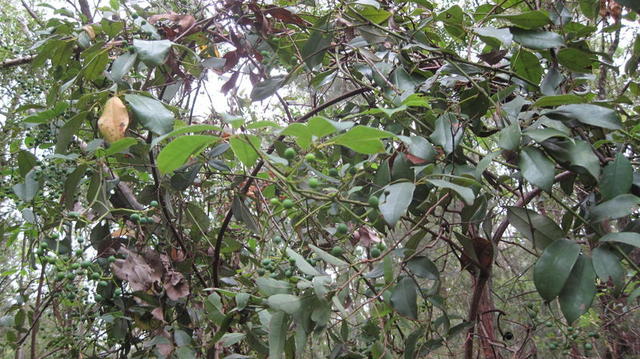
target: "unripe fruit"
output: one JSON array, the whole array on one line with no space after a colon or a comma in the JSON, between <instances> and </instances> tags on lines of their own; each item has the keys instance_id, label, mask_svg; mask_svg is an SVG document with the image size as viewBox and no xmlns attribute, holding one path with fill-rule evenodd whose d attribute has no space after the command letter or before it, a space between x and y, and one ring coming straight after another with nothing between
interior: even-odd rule
<instances>
[{"instance_id":1,"label":"unripe fruit","mask_svg":"<svg viewBox=\"0 0 640 359\"><path fill-rule=\"evenodd\" d=\"M305 160L309 162L312 162L316 160L316 156L312 153L309 153L305 155Z\"/></svg>"},{"instance_id":2,"label":"unripe fruit","mask_svg":"<svg viewBox=\"0 0 640 359\"><path fill-rule=\"evenodd\" d=\"M55 277L56 281L60 281L65 279L65 274L63 273L57 273Z\"/></svg>"},{"instance_id":3,"label":"unripe fruit","mask_svg":"<svg viewBox=\"0 0 640 359\"><path fill-rule=\"evenodd\" d=\"M343 223L339 223L336 227L336 233L339 234L343 235L347 233L348 229L347 225Z\"/></svg>"},{"instance_id":4,"label":"unripe fruit","mask_svg":"<svg viewBox=\"0 0 640 359\"><path fill-rule=\"evenodd\" d=\"M122 295L122 291L119 287L118 289L115 289L114 294L114 296L118 297Z\"/></svg>"},{"instance_id":5,"label":"unripe fruit","mask_svg":"<svg viewBox=\"0 0 640 359\"><path fill-rule=\"evenodd\" d=\"M336 246L332 248L331 253L332 255L337 256L341 256L344 252L344 251L341 246Z\"/></svg>"},{"instance_id":6,"label":"unripe fruit","mask_svg":"<svg viewBox=\"0 0 640 359\"><path fill-rule=\"evenodd\" d=\"M285 158L289 160L293 159L296 155L296 151L292 148L287 148L284 152L283 154Z\"/></svg>"},{"instance_id":7,"label":"unripe fruit","mask_svg":"<svg viewBox=\"0 0 640 359\"><path fill-rule=\"evenodd\" d=\"M592 344L587 342L588 343L584 343L584 346L583 344L585 350L591 350L593 349L593 345Z\"/></svg>"},{"instance_id":8,"label":"unripe fruit","mask_svg":"<svg viewBox=\"0 0 640 359\"><path fill-rule=\"evenodd\" d=\"M278 236L277 236L273 238L273 242L276 244L281 244L283 240L282 237Z\"/></svg>"},{"instance_id":9,"label":"unripe fruit","mask_svg":"<svg viewBox=\"0 0 640 359\"><path fill-rule=\"evenodd\" d=\"M387 250L386 249L386 245L384 243L380 242L378 243L377 243L376 247L381 251Z\"/></svg>"},{"instance_id":10,"label":"unripe fruit","mask_svg":"<svg viewBox=\"0 0 640 359\"><path fill-rule=\"evenodd\" d=\"M280 205L281 202L280 201L278 198L271 198L270 200L270 204L274 206L276 206Z\"/></svg>"},{"instance_id":11,"label":"unripe fruit","mask_svg":"<svg viewBox=\"0 0 640 359\"><path fill-rule=\"evenodd\" d=\"M80 268L80 264L76 263L74 263L69 267L73 270L76 270Z\"/></svg>"},{"instance_id":12,"label":"unripe fruit","mask_svg":"<svg viewBox=\"0 0 640 359\"><path fill-rule=\"evenodd\" d=\"M94 296L96 302L99 302L103 300L103 299L102 295L98 294L96 294L95 297Z\"/></svg>"},{"instance_id":13,"label":"unripe fruit","mask_svg":"<svg viewBox=\"0 0 640 359\"><path fill-rule=\"evenodd\" d=\"M261 276L262 276L267 272L263 269L261 268L257 270L257 274Z\"/></svg>"},{"instance_id":14,"label":"unripe fruit","mask_svg":"<svg viewBox=\"0 0 640 359\"><path fill-rule=\"evenodd\" d=\"M135 213L131 215L130 218L133 222L139 222L141 218L139 214Z\"/></svg>"},{"instance_id":15,"label":"unripe fruit","mask_svg":"<svg viewBox=\"0 0 640 359\"><path fill-rule=\"evenodd\" d=\"M109 256L107 259L109 263L114 263L116 261L116 257L114 256Z\"/></svg>"},{"instance_id":16,"label":"unripe fruit","mask_svg":"<svg viewBox=\"0 0 640 359\"><path fill-rule=\"evenodd\" d=\"M368 199L368 203L370 206L377 207L379 203L379 201L378 197L371 195Z\"/></svg>"},{"instance_id":17,"label":"unripe fruit","mask_svg":"<svg viewBox=\"0 0 640 359\"><path fill-rule=\"evenodd\" d=\"M91 273L90 278L92 280L99 280L101 276L99 273L93 272L95 273Z\"/></svg>"},{"instance_id":18,"label":"unripe fruit","mask_svg":"<svg viewBox=\"0 0 640 359\"><path fill-rule=\"evenodd\" d=\"M108 286L108 282L103 280L101 281L99 281L98 286L103 287L104 287Z\"/></svg>"},{"instance_id":19,"label":"unripe fruit","mask_svg":"<svg viewBox=\"0 0 640 359\"><path fill-rule=\"evenodd\" d=\"M329 173L328 171L329 176L334 177L338 177L339 175L339 171L337 169L333 168L329 169Z\"/></svg>"},{"instance_id":20,"label":"unripe fruit","mask_svg":"<svg viewBox=\"0 0 640 359\"><path fill-rule=\"evenodd\" d=\"M156 201L154 200L152 201L148 204L152 207L158 207L159 205L160 204Z\"/></svg>"},{"instance_id":21,"label":"unripe fruit","mask_svg":"<svg viewBox=\"0 0 640 359\"><path fill-rule=\"evenodd\" d=\"M40 243L40 248L43 249L48 249L49 247L48 243L47 242L44 242Z\"/></svg>"},{"instance_id":22,"label":"unripe fruit","mask_svg":"<svg viewBox=\"0 0 640 359\"><path fill-rule=\"evenodd\" d=\"M286 199L282 201L282 204L283 208L288 209L290 209L294 207L294 202L290 199Z\"/></svg>"},{"instance_id":23,"label":"unripe fruit","mask_svg":"<svg viewBox=\"0 0 640 359\"><path fill-rule=\"evenodd\" d=\"M372 258L377 258L381 255L381 251L377 248L373 247L375 248L372 248L370 253Z\"/></svg>"},{"instance_id":24,"label":"unripe fruit","mask_svg":"<svg viewBox=\"0 0 640 359\"><path fill-rule=\"evenodd\" d=\"M308 182L309 187L313 189L318 187L319 185L319 180L317 178L313 177L309 179Z\"/></svg>"}]
</instances>

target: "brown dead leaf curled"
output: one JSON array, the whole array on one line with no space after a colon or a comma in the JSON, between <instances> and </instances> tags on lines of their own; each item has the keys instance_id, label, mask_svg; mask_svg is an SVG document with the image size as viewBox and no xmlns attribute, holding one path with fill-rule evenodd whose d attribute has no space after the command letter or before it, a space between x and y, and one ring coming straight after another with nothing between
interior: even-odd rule
<instances>
[{"instance_id":1,"label":"brown dead leaf curled","mask_svg":"<svg viewBox=\"0 0 640 359\"><path fill-rule=\"evenodd\" d=\"M365 247L370 247L374 244L381 242L381 241L376 232L368 227L367 226L363 226L353 233L353 237L355 241L359 244Z\"/></svg>"},{"instance_id":2,"label":"brown dead leaf curled","mask_svg":"<svg viewBox=\"0 0 640 359\"><path fill-rule=\"evenodd\" d=\"M125 133L129 123L129 117L127 109L123 102L116 96L114 96L107 101L102 114L98 121L98 127L101 134L108 143L113 143L125 137Z\"/></svg>"}]
</instances>

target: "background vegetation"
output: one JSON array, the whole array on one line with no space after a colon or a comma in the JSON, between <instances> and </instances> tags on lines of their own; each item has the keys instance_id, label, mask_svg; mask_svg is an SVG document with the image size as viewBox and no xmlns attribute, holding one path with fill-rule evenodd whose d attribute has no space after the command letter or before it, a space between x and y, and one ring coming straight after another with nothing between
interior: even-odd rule
<instances>
[{"instance_id":1,"label":"background vegetation","mask_svg":"<svg viewBox=\"0 0 640 359\"><path fill-rule=\"evenodd\" d=\"M2 0L0 59L1 124L4 136L0 137L0 354L6 358L466 358L639 357L640 224L638 220L640 136L638 2L630 0L537 1L523 0L442 2L428 1L204 1L192 0L93 3L70 0L63 5Z\"/></svg>"}]
</instances>

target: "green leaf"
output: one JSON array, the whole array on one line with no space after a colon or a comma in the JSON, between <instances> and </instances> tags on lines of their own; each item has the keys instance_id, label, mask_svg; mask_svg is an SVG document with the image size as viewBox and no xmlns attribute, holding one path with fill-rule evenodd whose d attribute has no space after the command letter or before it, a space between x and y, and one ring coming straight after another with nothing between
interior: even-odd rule
<instances>
[{"instance_id":1,"label":"green leaf","mask_svg":"<svg viewBox=\"0 0 640 359\"><path fill-rule=\"evenodd\" d=\"M153 98L131 94L126 94L125 99L130 106L137 120L139 120L144 127L157 135L162 135L170 132L173 127L174 114L165 107L163 103Z\"/></svg>"},{"instance_id":2,"label":"green leaf","mask_svg":"<svg viewBox=\"0 0 640 359\"><path fill-rule=\"evenodd\" d=\"M507 208L507 216L509 223L517 229L523 236L532 241L534 247L543 250L550 244L556 240L563 238L565 235L561 228L551 219L526 208L512 206Z\"/></svg>"},{"instance_id":3,"label":"green leaf","mask_svg":"<svg viewBox=\"0 0 640 359\"><path fill-rule=\"evenodd\" d=\"M121 81L126 74L128 73L135 63L137 56L135 53L126 52L121 55L114 61L110 72L110 76L113 82L117 82Z\"/></svg>"},{"instance_id":4,"label":"green leaf","mask_svg":"<svg viewBox=\"0 0 640 359\"><path fill-rule=\"evenodd\" d=\"M617 153L615 159L607 164L604 169L600 181L600 192L602 195L604 200L609 200L619 195L629 193L633 180L633 169L629 160L622 153Z\"/></svg>"},{"instance_id":5,"label":"green leaf","mask_svg":"<svg viewBox=\"0 0 640 359\"><path fill-rule=\"evenodd\" d=\"M496 47L500 47L501 42L507 49L511 44L513 37L511 33L508 28L500 28L500 29L492 27L477 27L472 30L481 37L486 42L490 45ZM492 41L488 41L488 43L486 38L492 38L497 40L500 42Z\"/></svg>"},{"instance_id":6,"label":"green leaf","mask_svg":"<svg viewBox=\"0 0 640 359\"><path fill-rule=\"evenodd\" d=\"M439 280L439 273L438 269L434 263L428 258L424 256L416 256L411 259L406 263L408 268L414 275L431 280Z\"/></svg>"},{"instance_id":7,"label":"green leaf","mask_svg":"<svg viewBox=\"0 0 640 359\"><path fill-rule=\"evenodd\" d=\"M504 19L521 28L526 29L532 29L539 28L550 23L550 20L546 11L535 10L517 14L501 14L492 16L495 18Z\"/></svg>"},{"instance_id":8,"label":"green leaf","mask_svg":"<svg viewBox=\"0 0 640 359\"><path fill-rule=\"evenodd\" d=\"M290 320L287 314L283 312L276 312L271 317L269 324L269 332L268 336L269 350L269 359L284 359L286 339Z\"/></svg>"},{"instance_id":9,"label":"green leaf","mask_svg":"<svg viewBox=\"0 0 640 359\"><path fill-rule=\"evenodd\" d=\"M524 147L520 153L520 157L519 166L522 172L523 177L533 184L545 191L550 193L554 178L554 165L542 152L535 148L531 147Z\"/></svg>"},{"instance_id":10,"label":"green leaf","mask_svg":"<svg viewBox=\"0 0 640 359\"><path fill-rule=\"evenodd\" d=\"M414 156L427 162L433 162L437 154L432 144L428 140L423 137L419 136L397 136L407 147L409 154Z\"/></svg>"},{"instance_id":11,"label":"green leaf","mask_svg":"<svg viewBox=\"0 0 640 359\"><path fill-rule=\"evenodd\" d=\"M461 186L445 180L432 179L426 181L436 186L442 188L450 189L457 193L463 200L467 205L472 205L475 200L475 196L472 189L468 187Z\"/></svg>"},{"instance_id":12,"label":"green leaf","mask_svg":"<svg viewBox=\"0 0 640 359\"><path fill-rule=\"evenodd\" d=\"M635 232L618 232L616 233L609 233L603 236L598 240L601 242L609 242L622 243L626 244L640 248L640 234Z\"/></svg>"},{"instance_id":13,"label":"green leaf","mask_svg":"<svg viewBox=\"0 0 640 359\"><path fill-rule=\"evenodd\" d=\"M125 137L109 145L109 147L104 151L103 155L106 157L119 153L138 143L137 139L130 137Z\"/></svg>"},{"instance_id":14,"label":"green leaf","mask_svg":"<svg viewBox=\"0 0 640 359\"><path fill-rule=\"evenodd\" d=\"M406 211L413 198L413 193L415 189L415 185L410 182L401 182L385 186L383 194L380 198L379 209L385 220L390 227L394 227L397 222Z\"/></svg>"},{"instance_id":15,"label":"green leaf","mask_svg":"<svg viewBox=\"0 0 640 359\"><path fill-rule=\"evenodd\" d=\"M541 77L542 79L543 69L537 56L521 47L513 57L511 62L512 64L512 70L519 75L533 83L540 83Z\"/></svg>"},{"instance_id":16,"label":"green leaf","mask_svg":"<svg viewBox=\"0 0 640 359\"><path fill-rule=\"evenodd\" d=\"M323 16L314 25L313 30L301 50L301 54L309 70L313 69L323 61L326 51L330 47L332 39L331 33L327 24L328 16Z\"/></svg>"},{"instance_id":17,"label":"green leaf","mask_svg":"<svg viewBox=\"0 0 640 359\"><path fill-rule=\"evenodd\" d=\"M96 80L103 75L103 73L109 61L108 51L100 51L97 55L93 57L83 70L84 76L87 80L92 81Z\"/></svg>"},{"instance_id":18,"label":"green leaf","mask_svg":"<svg viewBox=\"0 0 640 359\"><path fill-rule=\"evenodd\" d=\"M546 301L550 301L559 295L564 286L579 255L580 251L580 247L577 243L563 239L559 239L547 246L542 254L537 261L534 267L534 283L539 294Z\"/></svg>"},{"instance_id":19,"label":"green leaf","mask_svg":"<svg viewBox=\"0 0 640 359\"><path fill-rule=\"evenodd\" d=\"M418 318L417 307L417 287L413 279L409 277L403 277L392 291L391 298L390 298L392 307L400 314L408 318L415 320Z\"/></svg>"},{"instance_id":20,"label":"green leaf","mask_svg":"<svg viewBox=\"0 0 640 359\"><path fill-rule=\"evenodd\" d=\"M552 118L561 120L572 119L576 120L585 124L614 130L622 128L620 119L614 110L605 107L589 104L572 104L558 107L554 110L545 113L545 115Z\"/></svg>"},{"instance_id":21,"label":"green leaf","mask_svg":"<svg viewBox=\"0 0 640 359\"><path fill-rule=\"evenodd\" d=\"M275 76L258 83L253 87L250 97L253 101L261 101L275 94L279 88L283 85L286 79L284 76Z\"/></svg>"},{"instance_id":22,"label":"green leaf","mask_svg":"<svg viewBox=\"0 0 640 359\"><path fill-rule=\"evenodd\" d=\"M240 221L246 225L248 229L252 231L257 234L259 234L260 230L256 220L250 210L244 202L239 196L235 196L232 203L232 212L236 220Z\"/></svg>"},{"instance_id":23,"label":"green leaf","mask_svg":"<svg viewBox=\"0 0 640 359\"><path fill-rule=\"evenodd\" d=\"M295 264L298 269L302 272L307 275L314 276L322 276L323 274L316 269L299 254L290 248L286 248L286 252L290 259L295 260Z\"/></svg>"},{"instance_id":24,"label":"green leaf","mask_svg":"<svg viewBox=\"0 0 640 359\"><path fill-rule=\"evenodd\" d=\"M348 263L336 257L317 247L313 245L309 245L310 248L323 260L327 263L339 267L348 267L349 265Z\"/></svg>"},{"instance_id":25,"label":"green leaf","mask_svg":"<svg viewBox=\"0 0 640 359\"><path fill-rule=\"evenodd\" d=\"M312 133L310 129L306 125L299 123L292 123L285 128L281 133L281 135L291 136L295 137L295 141L301 148L306 149L310 147L312 140Z\"/></svg>"},{"instance_id":26,"label":"green leaf","mask_svg":"<svg viewBox=\"0 0 640 359\"><path fill-rule=\"evenodd\" d=\"M567 95L562 95L544 96L538 99L532 106L539 107L552 107L561 105L572 104L583 104L586 100L582 97L576 95L570 94L565 94Z\"/></svg>"},{"instance_id":27,"label":"green leaf","mask_svg":"<svg viewBox=\"0 0 640 359\"><path fill-rule=\"evenodd\" d=\"M260 277L256 279L256 283L260 292L265 295L269 296L277 294L285 294L289 293L291 289L291 285L287 282L282 281L266 277Z\"/></svg>"},{"instance_id":28,"label":"green leaf","mask_svg":"<svg viewBox=\"0 0 640 359\"><path fill-rule=\"evenodd\" d=\"M288 294L276 294L271 296L267 299L267 303L271 308L282 311L288 314L294 314L301 309L301 302L300 298L294 295Z\"/></svg>"},{"instance_id":29,"label":"green leaf","mask_svg":"<svg viewBox=\"0 0 640 359\"><path fill-rule=\"evenodd\" d=\"M524 135L528 136L532 139L539 143L541 143L552 137L557 137L571 139L568 134L565 133L553 128L545 128L541 129L530 129L524 132Z\"/></svg>"},{"instance_id":30,"label":"green leaf","mask_svg":"<svg viewBox=\"0 0 640 359\"><path fill-rule=\"evenodd\" d=\"M611 281L614 285L617 292L622 289L624 285L624 281L626 273L624 268L615 252L605 246L596 247L592 252L594 270L601 281L605 283Z\"/></svg>"},{"instance_id":31,"label":"green leaf","mask_svg":"<svg viewBox=\"0 0 640 359\"><path fill-rule=\"evenodd\" d=\"M349 130L345 133L332 138L334 143L347 147L359 153L368 154L373 154L384 151L384 147L380 139L394 136L389 132L366 126L358 125Z\"/></svg>"},{"instance_id":32,"label":"green leaf","mask_svg":"<svg viewBox=\"0 0 640 359\"><path fill-rule=\"evenodd\" d=\"M219 339L221 340L217 341L221 343L223 347L228 347L230 346L238 343L244 339L246 335L245 333L226 333Z\"/></svg>"},{"instance_id":33,"label":"green leaf","mask_svg":"<svg viewBox=\"0 0 640 359\"><path fill-rule=\"evenodd\" d=\"M170 142L167 146L162 149L158 155L157 160L157 166L162 173L169 173L184 165L191 156L196 156L208 146L218 141L218 137L202 135L190 135L179 137Z\"/></svg>"},{"instance_id":34,"label":"green leaf","mask_svg":"<svg viewBox=\"0 0 640 359\"><path fill-rule=\"evenodd\" d=\"M17 158L19 174L23 177L27 175L38 163L37 157L30 152L25 150L22 150L18 153Z\"/></svg>"},{"instance_id":35,"label":"green leaf","mask_svg":"<svg viewBox=\"0 0 640 359\"><path fill-rule=\"evenodd\" d=\"M25 117L23 121L29 123L45 123L49 120L62 114L70 105L66 102L59 102L52 108L47 110L41 111L35 114Z\"/></svg>"},{"instance_id":36,"label":"green leaf","mask_svg":"<svg viewBox=\"0 0 640 359\"><path fill-rule=\"evenodd\" d=\"M559 295L559 303L563 314L569 325L577 319L590 308L596 293L595 279L595 274L591 258L584 255L580 255L575 264L564 287Z\"/></svg>"},{"instance_id":37,"label":"green leaf","mask_svg":"<svg viewBox=\"0 0 640 359\"><path fill-rule=\"evenodd\" d=\"M504 128L500 131L500 135L499 139L498 144L501 148L512 151L517 150L520 145L521 132L520 127L517 121L514 121L512 124Z\"/></svg>"},{"instance_id":38,"label":"green leaf","mask_svg":"<svg viewBox=\"0 0 640 359\"><path fill-rule=\"evenodd\" d=\"M493 160L501 154L501 152L499 151L495 151L490 153L485 156L479 161L474 173L476 180L480 180L482 177L483 172L487 169Z\"/></svg>"},{"instance_id":39,"label":"green leaf","mask_svg":"<svg viewBox=\"0 0 640 359\"><path fill-rule=\"evenodd\" d=\"M34 199L39 189L40 184L35 178L35 170L31 170L25 177L24 182L16 184L12 187L13 191L20 200L24 202L29 202Z\"/></svg>"},{"instance_id":40,"label":"green leaf","mask_svg":"<svg viewBox=\"0 0 640 359\"><path fill-rule=\"evenodd\" d=\"M582 73L588 72L590 73L592 69L593 63L596 59L591 54L575 48L563 48L558 51L557 56L558 62L569 70Z\"/></svg>"},{"instance_id":41,"label":"green leaf","mask_svg":"<svg viewBox=\"0 0 640 359\"><path fill-rule=\"evenodd\" d=\"M640 12L640 3L636 0L617 0L616 2L619 4L629 8L637 12Z\"/></svg>"},{"instance_id":42,"label":"green leaf","mask_svg":"<svg viewBox=\"0 0 640 359\"><path fill-rule=\"evenodd\" d=\"M628 215L637 210L640 203L640 198L632 194L621 194L590 209L589 214L590 219L595 222L599 222L606 220L620 218Z\"/></svg>"},{"instance_id":43,"label":"green leaf","mask_svg":"<svg viewBox=\"0 0 640 359\"><path fill-rule=\"evenodd\" d=\"M446 113L440 116L436 121L434 130L430 137L430 138L433 143L442 147L446 154L452 153L460 142L464 131L463 128L453 114Z\"/></svg>"},{"instance_id":44,"label":"green leaf","mask_svg":"<svg viewBox=\"0 0 640 359\"><path fill-rule=\"evenodd\" d=\"M537 30L532 31L515 28L511 28L511 32L513 35L513 40L525 47L537 50L543 50L552 48L556 48L564 46L564 40L562 36L554 32Z\"/></svg>"},{"instance_id":45,"label":"green leaf","mask_svg":"<svg viewBox=\"0 0 640 359\"><path fill-rule=\"evenodd\" d=\"M572 166L580 167L586 170L596 181L600 175L600 163L598 157L594 153L590 143L585 141L579 140L569 146L568 153L569 160Z\"/></svg>"},{"instance_id":46,"label":"green leaf","mask_svg":"<svg viewBox=\"0 0 640 359\"><path fill-rule=\"evenodd\" d=\"M76 200L75 195L78 189L78 186L81 180L85 175L88 165L84 164L79 166L72 172L68 175L65 181L64 186L64 205L67 210L71 210Z\"/></svg>"},{"instance_id":47,"label":"green leaf","mask_svg":"<svg viewBox=\"0 0 640 359\"><path fill-rule=\"evenodd\" d=\"M168 40L157 40L149 41L147 40L133 39L133 45L139 59L147 65L152 67L164 64L172 45L172 42Z\"/></svg>"},{"instance_id":48,"label":"green leaf","mask_svg":"<svg viewBox=\"0 0 640 359\"><path fill-rule=\"evenodd\" d=\"M235 155L246 167L250 167L255 164L256 160L259 158L259 154L254 150L260 148L260 137L255 136L251 135L247 135L242 137L236 137L230 138L229 142L232 149ZM245 140L248 136L249 141Z\"/></svg>"}]
</instances>

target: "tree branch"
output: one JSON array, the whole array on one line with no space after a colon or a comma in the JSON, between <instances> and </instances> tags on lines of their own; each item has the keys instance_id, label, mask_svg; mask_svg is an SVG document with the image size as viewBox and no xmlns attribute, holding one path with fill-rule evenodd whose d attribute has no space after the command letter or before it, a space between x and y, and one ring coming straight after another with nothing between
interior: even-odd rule
<instances>
[{"instance_id":1,"label":"tree branch","mask_svg":"<svg viewBox=\"0 0 640 359\"><path fill-rule=\"evenodd\" d=\"M11 59L10 59L0 62L0 69L2 69L20 65L24 64L29 63L36 57L34 56L24 56L26 57L22 57Z\"/></svg>"}]
</instances>

